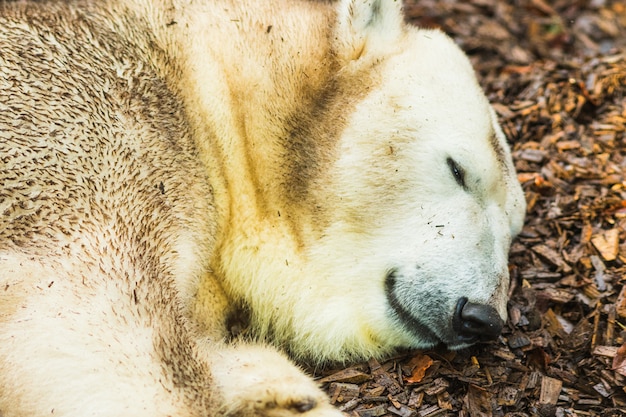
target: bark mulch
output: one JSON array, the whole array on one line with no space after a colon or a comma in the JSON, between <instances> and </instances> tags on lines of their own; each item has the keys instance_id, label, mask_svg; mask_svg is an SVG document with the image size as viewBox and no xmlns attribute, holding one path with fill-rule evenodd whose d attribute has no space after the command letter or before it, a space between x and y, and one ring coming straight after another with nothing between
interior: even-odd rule
<instances>
[{"instance_id":1,"label":"bark mulch","mask_svg":"<svg viewBox=\"0 0 626 417\"><path fill-rule=\"evenodd\" d=\"M422 27L439 27L451 35L470 56L512 146L515 163L528 200L527 225L512 246L510 266L512 282L508 324L499 340L456 353L443 350L407 352L381 362L374 360L345 369L333 369L320 372L321 380L335 405L354 417L511 416L626 416L626 16L626 2L615 0L470 0L407 0L405 8L409 20Z\"/></svg>"}]
</instances>

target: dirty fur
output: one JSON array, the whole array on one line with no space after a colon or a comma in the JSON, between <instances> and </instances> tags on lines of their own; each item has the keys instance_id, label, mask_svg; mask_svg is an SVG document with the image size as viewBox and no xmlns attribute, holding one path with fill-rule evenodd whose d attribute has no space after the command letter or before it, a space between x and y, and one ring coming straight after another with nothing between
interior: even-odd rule
<instances>
[{"instance_id":1,"label":"dirty fur","mask_svg":"<svg viewBox=\"0 0 626 417\"><path fill-rule=\"evenodd\" d=\"M464 55L444 34L404 26L399 2L346 0L335 4L293 1L209 2L186 0L134 0L130 1L0 2L0 369L0 416L9 417L53 415L70 416L340 415L311 380L268 342L311 364L381 357L401 347L428 347L440 344L461 348L449 323L459 296L490 307L506 318L507 256L511 239L522 227L524 204L504 137ZM244 340L229 342L231 322L242 310L248 313Z\"/></svg>"}]
</instances>

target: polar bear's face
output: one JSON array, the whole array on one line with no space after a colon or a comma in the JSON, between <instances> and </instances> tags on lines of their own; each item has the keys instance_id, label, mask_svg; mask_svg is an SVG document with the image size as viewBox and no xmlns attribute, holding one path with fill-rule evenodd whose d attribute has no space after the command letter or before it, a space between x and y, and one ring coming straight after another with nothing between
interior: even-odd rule
<instances>
[{"instance_id":1,"label":"polar bear's face","mask_svg":"<svg viewBox=\"0 0 626 417\"><path fill-rule=\"evenodd\" d=\"M428 347L442 343L453 349L464 347L481 339L497 337L505 319L509 279L507 259L511 240L521 230L525 208L524 197L516 176L507 145L493 112L478 84L468 60L450 40L439 32L420 31L411 36L411 47L380 64L378 77L381 81L355 108L341 137L338 158L329 174L324 177L329 193L321 189L318 197L332 207L332 217L321 236L319 253L313 252L315 262L332 272L341 284L333 283L344 302L359 306L352 313L356 325L376 343L401 346Z\"/></svg>"},{"instance_id":2,"label":"polar bear's face","mask_svg":"<svg viewBox=\"0 0 626 417\"><path fill-rule=\"evenodd\" d=\"M448 37L437 31L421 30L404 25L399 0L344 0L339 2L333 32L328 32L328 18L323 18L324 33L330 33L324 53L330 56L296 72L310 84L290 101L307 96L310 102L289 112L293 125L281 137L289 139L287 144L275 140L266 148L281 147L280 158L269 158L271 151L260 155L277 175L258 179L255 186L266 187L278 202L259 221L247 222L223 250L230 290L250 308L252 327L260 334L289 349L296 356L317 361L361 359L383 355L399 347L425 348L440 344L456 349L499 334L505 320L509 278L507 260L511 240L522 228L525 204L503 133L465 55ZM272 127L279 121L273 113L268 122Z\"/></svg>"}]
</instances>

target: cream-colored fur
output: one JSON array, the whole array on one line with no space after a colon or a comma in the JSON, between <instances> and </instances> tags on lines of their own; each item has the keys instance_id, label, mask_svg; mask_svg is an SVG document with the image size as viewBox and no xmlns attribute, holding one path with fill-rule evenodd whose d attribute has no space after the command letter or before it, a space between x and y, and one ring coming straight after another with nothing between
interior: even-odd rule
<instances>
[{"instance_id":1,"label":"cream-colored fur","mask_svg":"<svg viewBox=\"0 0 626 417\"><path fill-rule=\"evenodd\" d=\"M342 0L335 4L303 1L79 0L66 2L20 2L0 4L0 380L0 416L7 417L54 415L69 416L338 415L314 383L267 342L302 360L318 363L380 357L402 347L430 347L441 343L456 350L476 341L473 337L460 337L452 323L461 298L506 316L507 256L511 239L522 227L524 203L505 139L465 57L449 38L437 31L420 30L404 24L399 0ZM229 342L231 329L246 327L241 341Z\"/></svg>"}]
</instances>

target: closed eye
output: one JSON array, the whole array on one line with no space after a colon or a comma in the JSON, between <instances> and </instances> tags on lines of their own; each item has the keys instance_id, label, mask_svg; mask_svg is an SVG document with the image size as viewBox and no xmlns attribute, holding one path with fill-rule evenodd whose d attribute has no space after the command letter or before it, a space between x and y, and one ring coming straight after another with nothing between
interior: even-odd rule
<instances>
[{"instance_id":1,"label":"closed eye","mask_svg":"<svg viewBox=\"0 0 626 417\"><path fill-rule=\"evenodd\" d=\"M453 176L458 185L462 187L463 189L467 189L465 178L465 171L449 156L446 161Z\"/></svg>"}]
</instances>

